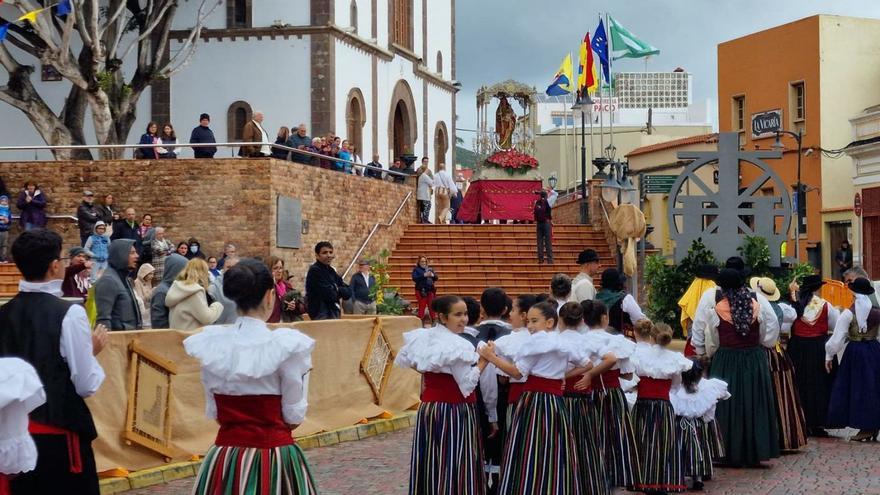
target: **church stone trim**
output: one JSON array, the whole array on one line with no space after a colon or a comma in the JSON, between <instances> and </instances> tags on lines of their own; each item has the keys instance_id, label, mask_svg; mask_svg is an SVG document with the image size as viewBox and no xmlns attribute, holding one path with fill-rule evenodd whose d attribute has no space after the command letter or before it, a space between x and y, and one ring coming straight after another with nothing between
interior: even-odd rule
<instances>
[{"instance_id":1,"label":"church stone trim","mask_svg":"<svg viewBox=\"0 0 880 495\"><path fill-rule=\"evenodd\" d=\"M418 135L418 123L416 113L416 107L412 91L409 85L406 81L401 79L397 81L391 96L390 103L388 125L388 140L389 148L393 151L395 155L399 154L402 150L395 149L399 137L412 154L417 151L412 148ZM401 103L405 112L404 116L405 120L403 130L404 136L395 136L395 111Z\"/></svg>"}]
</instances>

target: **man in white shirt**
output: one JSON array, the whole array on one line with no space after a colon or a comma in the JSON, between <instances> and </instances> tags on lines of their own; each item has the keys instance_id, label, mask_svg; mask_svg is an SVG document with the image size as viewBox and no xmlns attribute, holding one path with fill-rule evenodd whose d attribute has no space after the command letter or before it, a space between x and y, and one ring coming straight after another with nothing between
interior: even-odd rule
<instances>
[{"instance_id":1,"label":"man in white shirt","mask_svg":"<svg viewBox=\"0 0 880 495\"><path fill-rule=\"evenodd\" d=\"M580 271L572 281L572 291L569 300L580 303L586 300L594 300L596 295L595 283L593 277L600 274L599 258L597 252L591 248L581 251L577 259L577 263L580 267Z\"/></svg>"},{"instance_id":2,"label":"man in white shirt","mask_svg":"<svg viewBox=\"0 0 880 495\"><path fill-rule=\"evenodd\" d=\"M19 285L19 293L0 309L0 357L20 357L36 368L46 391L46 403L30 413L29 429L37 446L38 458L36 469L13 479L10 484L12 494L51 494L98 495L99 488L94 455L91 445L97 434L91 414L83 399L93 395L104 381L105 373L95 358L107 342L107 329L100 325L92 333L84 307L60 299L64 269L61 260L62 239L56 232L43 229L35 229L21 234L12 245L12 255L24 279Z\"/></svg>"},{"instance_id":3,"label":"man in white shirt","mask_svg":"<svg viewBox=\"0 0 880 495\"><path fill-rule=\"evenodd\" d=\"M434 182L433 186L437 197L437 223L441 223L445 224L449 223L450 203L451 198L457 196L459 190L451 175L445 168L445 164L441 162L437 164L437 170L434 176ZM428 158L426 157L422 159L423 164L427 164Z\"/></svg>"}]
</instances>

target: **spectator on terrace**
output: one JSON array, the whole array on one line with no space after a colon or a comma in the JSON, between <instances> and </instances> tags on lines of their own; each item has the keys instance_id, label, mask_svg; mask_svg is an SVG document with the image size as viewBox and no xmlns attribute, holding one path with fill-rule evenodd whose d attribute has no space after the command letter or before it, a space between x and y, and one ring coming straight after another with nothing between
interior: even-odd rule
<instances>
[{"instance_id":1,"label":"spectator on terrace","mask_svg":"<svg viewBox=\"0 0 880 495\"><path fill-rule=\"evenodd\" d=\"M363 163L361 158L355 145L351 143L349 143L349 148L352 157L351 160L356 163L361 164ZM360 170L356 171L359 175L361 175Z\"/></svg>"},{"instance_id":2,"label":"spectator on terrace","mask_svg":"<svg viewBox=\"0 0 880 495\"><path fill-rule=\"evenodd\" d=\"M187 241L188 250L186 256L187 259L199 258L206 261L206 256L200 247L200 242L196 238L192 237Z\"/></svg>"},{"instance_id":3,"label":"spectator on terrace","mask_svg":"<svg viewBox=\"0 0 880 495\"><path fill-rule=\"evenodd\" d=\"M333 146L333 138L325 138L322 142L321 154L327 157L336 157L336 152ZM335 163L327 158L322 158L319 160L321 168L331 170L335 169Z\"/></svg>"},{"instance_id":4,"label":"spectator on terrace","mask_svg":"<svg viewBox=\"0 0 880 495\"><path fill-rule=\"evenodd\" d=\"M170 328L181 330L194 330L213 323L219 318L223 311L223 305L218 302L209 303L207 297L207 289L209 285L209 275L207 263L202 259L191 259L173 282L165 297L165 304L169 309L169 320Z\"/></svg>"},{"instance_id":5,"label":"spectator on terrace","mask_svg":"<svg viewBox=\"0 0 880 495\"><path fill-rule=\"evenodd\" d=\"M160 159L177 159L177 154L173 145L176 145L177 141L176 134L173 127L170 123L165 123L162 132L159 136L161 147L157 148L158 154Z\"/></svg>"},{"instance_id":6,"label":"spectator on terrace","mask_svg":"<svg viewBox=\"0 0 880 495\"><path fill-rule=\"evenodd\" d=\"M110 240L125 239L134 240L136 249L139 254L142 252L143 239L140 235L140 227L135 219L136 215L134 208L127 208L125 211L125 218L115 222L113 229L113 233Z\"/></svg>"},{"instance_id":7,"label":"spectator on terrace","mask_svg":"<svg viewBox=\"0 0 880 495\"><path fill-rule=\"evenodd\" d=\"M419 223L430 223L430 215L432 191L432 185L434 181L433 175L428 166L425 160L418 170L417 189L417 201L419 213Z\"/></svg>"},{"instance_id":8,"label":"spectator on terrace","mask_svg":"<svg viewBox=\"0 0 880 495\"><path fill-rule=\"evenodd\" d=\"M108 194L104 197L102 205L99 207L101 215L100 219L106 224L108 229L112 229L113 223L120 218L118 213L115 209L114 202L114 197L112 194ZM112 234L112 230L108 234Z\"/></svg>"},{"instance_id":9,"label":"spectator on terrace","mask_svg":"<svg viewBox=\"0 0 880 495\"><path fill-rule=\"evenodd\" d=\"M395 158L390 170L395 172L402 173L406 173L406 170L402 160L399 158ZM405 183L407 177L403 175L389 174L389 176L393 182L398 183Z\"/></svg>"},{"instance_id":10,"label":"spectator on terrace","mask_svg":"<svg viewBox=\"0 0 880 495\"><path fill-rule=\"evenodd\" d=\"M184 257L186 257L189 251L189 246L187 242L185 241L181 241L177 246L175 252L180 255Z\"/></svg>"},{"instance_id":11,"label":"spectator on terrace","mask_svg":"<svg viewBox=\"0 0 880 495\"><path fill-rule=\"evenodd\" d=\"M336 167L337 171L341 171L347 174L354 174L354 169L351 163L353 156L349 147L349 142L346 140L341 142L341 147L337 153L337 157L345 161L340 161L336 162Z\"/></svg>"},{"instance_id":12,"label":"spectator on terrace","mask_svg":"<svg viewBox=\"0 0 880 495\"><path fill-rule=\"evenodd\" d=\"M255 142L264 143L262 146L258 145L248 145L240 147L239 152L239 157L263 157L271 155L270 136L263 126L264 114L260 111L255 111L253 115L253 119L245 124L242 133L242 140L245 142Z\"/></svg>"},{"instance_id":13,"label":"spectator on terrace","mask_svg":"<svg viewBox=\"0 0 880 495\"><path fill-rule=\"evenodd\" d=\"M155 237L150 244L150 248L152 256L152 260L151 264L154 266L155 270L154 282L157 283L162 280L164 273L165 258L173 252L173 245L170 240L165 238L165 231L164 227L155 227Z\"/></svg>"},{"instance_id":14,"label":"spectator on terrace","mask_svg":"<svg viewBox=\"0 0 880 495\"><path fill-rule=\"evenodd\" d=\"M213 281L215 277L219 276L221 272L218 267L218 261L215 256L211 256L207 258L208 267L210 276L210 280Z\"/></svg>"},{"instance_id":15,"label":"spectator on terrace","mask_svg":"<svg viewBox=\"0 0 880 495\"><path fill-rule=\"evenodd\" d=\"M323 143L322 138L318 137L314 137L312 141L311 145L305 148L305 151L318 154L322 154ZM313 156L301 155L309 160L307 162L303 162L316 167L321 165L321 160L318 156Z\"/></svg>"},{"instance_id":16,"label":"spectator on terrace","mask_svg":"<svg viewBox=\"0 0 880 495\"><path fill-rule=\"evenodd\" d=\"M140 138L139 144L144 145L159 145L158 124L154 122L149 122L147 126L146 131ZM137 159L159 159L159 153L156 146L145 146L137 149L134 158Z\"/></svg>"},{"instance_id":17,"label":"spectator on terrace","mask_svg":"<svg viewBox=\"0 0 880 495\"><path fill-rule=\"evenodd\" d=\"M43 228L47 223L47 218L44 210L48 201L45 194L41 191L35 182L28 181L19 195L17 201L17 206L20 211L20 223L24 231L28 231L37 228Z\"/></svg>"},{"instance_id":18,"label":"spectator on terrace","mask_svg":"<svg viewBox=\"0 0 880 495\"><path fill-rule=\"evenodd\" d=\"M107 225L100 219L95 225L93 234L87 240L84 246L85 250L92 253L93 266L91 272L91 278L94 282L103 272L107 268L108 264L110 237L107 233Z\"/></svg>"},{"instance_id":19,"label":"spectator on terrace","mask_svg":"<svg viewBox=\"0 0 880 495\"><path fill-rule=\"evenodd\" d=\"M288 138L286 145L291 148L313 151L308 147L313 146L313 141L307 134L307 129L305 124L301 123L296 129ZM307 155L305 155L293 152L291 158L295 162L306 164L313 164L312 158Z\"/></svg>"},{"instance_id":20,"label":"spectator on terrace","mask_svg":"<svg viewBox=\"0 0 880 495\"><path fill-rule=\"evenodd\" d=\"M215 277L212 281L208 289L208 296L215 301L221 303L224 309L220 316L214 323L218 325L224 325L234 323L238 316L237 309L235 302L227 298L223 290L224 274L238 263L239 258L233 255L225 259L224 267L219 276Z\"/></svg>"},{"instance_id":21,"label":"spectator on terrace","mask_svg":"<svg viewBox=\"0 0 880 495\"><path fill-rule=\"evenodd\" d=\"M152 241L155 237L155 229L152 224L152 218L151 214L143 214L142 221L138 229L138 233L142 240L146 243Z\"/></svg>"},{"instance_id":22,"label":"spectator on terrace","mask_svg":"<svg viewBox=\"0 0 880 495\"><path fill-rule=\"evenodd\" d=\"M315 252L316 262L310 266L306 278L307 311L312 320L335 319L340 318L340 308L339 303L340 299L349 299L351 295L351 289L343 280L332 265L335 255L333 246L330 242L322 241L315 245Z\"/></svg>"},{"instance_id":23,"label":"spectator on terrace","mask_svg":"<svg viewBox=\"0 0 880 495\"><path fill-rule=\"evenodd\" d=\"M94 203L94 192L86 190L83 195L83 199L77 210L77 221L80 232L81 245L84 245L89 236L93 233L95 224L101 217L99 209Z\"/></svg>"},{"instance_id":24,"label":"spectator on terrace","mask_svg":"<svg viewBox=\"0 0 880 495\"><path fill-rule=\"evenodd\" d=\"M142 324L143 328L151 328L150 314L149 309L154 291L153 282L155 279L155 267L149 263L144 263L139 267L134 284L134 290L142 317Z\"/></svg>"},{"instance_id":25,"label":"spectator on terrace","mask_svg":"<svg viewBox=\"0 0 880 495\"><path fill-rule=\"evenodd\" d=\"M11 225L11 213L9 205L9 199L7 195L0 195L0 262L6 262L8 258L8 232Z\"/></svg>"},{"instance_id":26,"label":"spectator on terrace","mask_svg":"<svg viewBox=\"0 0 880 495\"><path fill-rule=\"evenodd\" d=\"M287 142L289 138L290 134L290 130L286 126L282 126L279 130L274 144L287 146ZM271 156L278 159L287 160L289 159L290 153L289 151L284 149L272 146Z\"/></svg>"},{"instance_id":27,"label":"spectator on terrace","mask_svg":"<svg viewBox=\"0 0 880 495\"><path fill-rule=\"evenodd\" d=\"M90 271L93 267L92 259L92 253L81 247L77 246L72 248L68 251L69 263L65 269L65 273L61 288L63 297L71 297L80 298L83 302L87 298L89 290L92 284Z\"/></svg>"},{"instance_id":28,"label":"spectator on terrace","mask_svg":"<svg viewBox=\"0 0 880 495\"><path fill-rule=\"evenodd\" d=\"M232 257L237 257L237 249L235 245L231 243L227 243L224 247L224 253L218 261L217 267L220 271L224 269L226 260Z\"/></svg>"},{"instance_id":29,"label":"spectator on terrace","mask_svg":"<svg viewBox=\"0 0 880 495\"><path fill-rule=\"evenodd\" d=\"M382 180L384 174L381 170L382 169L384 168L380 161L379 155L373 155L373 159L370 163L366 164L371 167L374 167L380 170L367 169L366 168L364 174L366 177L370 177Z\"/></svg>"},{"instance_id":30,"label":"spectator on terrace","mask_svg":"<svg viewBox=\"0 0 880 495\"><path fill-rule=\"evenodd\" d=\"M210 121L210 116L206 113L200 114L200 124L192 130L190 141L191 144L203 144L216 143L214 135L212 131L209 127ZM213 158L217 151L217 147L194 147L193 149L195 158Z\"/></svg>"},{"instance_id":31,"label":"spectator on terrace","mask_svg":"<svg viewBox=\"0 0 880 495\"><path fill-rule=\"evenodd\" d=\"M117 239L111 242L109 249L109 267L95 283L95 301L97 312L96 323L104 325L111 330L129 330L140 329L142 325L142 320L132 285L128 274L137 267L138 255L134 241L130 239Z\"/></svg>"},{"instance_id":32,"label":"spectator on terrace","mask_svg":"<svg viewBox=\"0 0 880 495\"><path fill-rule=\"evenodd\" d=\"M450 172L446 170L446 164L440 161L437 165L437 171L434 176L434 187L438 196L437 207L438 223L449 223L450 215L453 219L456 211L451 211L451 202L453 198L457 198L459 190ZM424 163L427 158L422 158Z\"/></svg>"}]
</instances>

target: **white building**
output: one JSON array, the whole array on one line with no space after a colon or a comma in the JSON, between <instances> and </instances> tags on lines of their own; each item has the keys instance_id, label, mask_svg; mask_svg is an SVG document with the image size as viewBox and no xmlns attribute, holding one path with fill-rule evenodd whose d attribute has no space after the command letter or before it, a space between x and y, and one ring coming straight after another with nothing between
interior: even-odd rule
<instances>
[{"instance_id":1,"label":"white building","mask_svg":"<svg viewBox=\"0 0 880 495\"><path fill-rule=\"evenodd\" d=\"M199 46L189 65L166 82L145 92L139 103L138 119L127 140L135 144L149 120L173 123L180 142L186 142L201 113L211 114L211 127L218 141L234 141L241 137L241 128L255 110L265 113L264 125L271 135L281 126L307 125L309 135L316 136L332 132L353 142L364 163L377 154L386 167L393 157L408 152L418 156L429 156L432 163L454 163L456 84L455 77L455 0L423 0L219 0L225 2L207 20ZM7 105L0 105L0 119L3 123L0 144L43 144L22 113ZM172 33L171 55L180 49L188 27L193 26L199 2L179 2ZM40 82L39 89L53 105L61 105L69 89L69 82ZM0 159L34 159L34 152L20 154L4 153ZM231 156L231 151L221 150L217 156ZM181 156L193 156L188 148ZM49 159L52 155L40 154L40 158Z\"/></svg>"}]
</instances>

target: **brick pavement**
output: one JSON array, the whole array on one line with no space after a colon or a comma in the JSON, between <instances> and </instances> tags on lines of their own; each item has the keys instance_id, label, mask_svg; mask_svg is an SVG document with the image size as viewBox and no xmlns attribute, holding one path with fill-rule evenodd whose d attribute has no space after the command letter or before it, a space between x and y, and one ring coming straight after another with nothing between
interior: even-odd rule
<instances>
[{"instance_id":1,"label":"brick pavement","mask_svg":"<svg viewBox=\"0 0 880 495\"><path fill-rule=\"evenodd\" d=\"M813 439L803 452L784 456L770 463L767 469L718 469L714 480L706 483L705 493L724 495L748 495L755 494L778 495L813 494L880 494L880 465L876 461L880 454L880 443L861 444L848 442L840 438ZM412 429L395 432L369 439L310 450L306 452L322 495L393 495L406 493L409 455ZM188 479L150 488L126 492L126 495L183 495L191 493L192 480Z\"/></svg>"}]
</instances>

